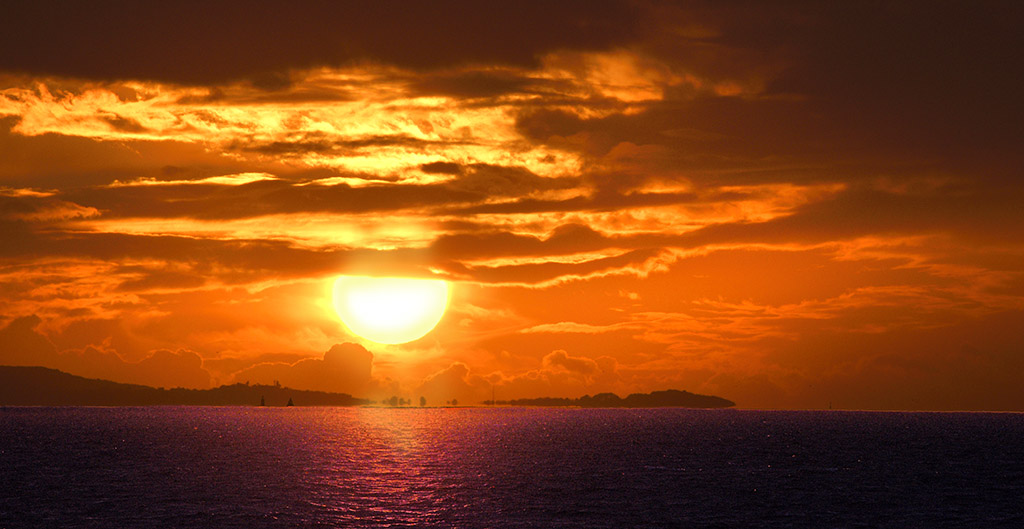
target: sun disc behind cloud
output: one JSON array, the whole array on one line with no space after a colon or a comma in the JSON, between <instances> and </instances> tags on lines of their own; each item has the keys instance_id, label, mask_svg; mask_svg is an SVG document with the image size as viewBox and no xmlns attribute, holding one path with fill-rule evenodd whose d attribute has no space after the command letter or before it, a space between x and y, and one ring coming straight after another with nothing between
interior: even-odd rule
<instances>
[{"instance_id":1,"label":"sun disc behind cloud","mask_svg":"<svg viewBox=\"0 0 1024 529\"><path fill-rule=\"evenodd\" d=\"M447 282L443 280L389 277L341 276L334 283L333 302L335 310L347 328L355 334L371 341L384 344L398 344L413 341L425 335L435 327L442 317L447 306L449 290Z\"/></svg>"}]
</instances>

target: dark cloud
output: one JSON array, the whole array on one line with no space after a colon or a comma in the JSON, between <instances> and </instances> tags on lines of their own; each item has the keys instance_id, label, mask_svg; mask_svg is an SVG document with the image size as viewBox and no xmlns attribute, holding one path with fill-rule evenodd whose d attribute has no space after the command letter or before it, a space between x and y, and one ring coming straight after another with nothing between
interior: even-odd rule
<instances>
[{"instance_id":1,"label":"dark cloud","mask_svg":"<svg viewBox=\"0 0 1024 529\"><path fill-rule=\"evenodd\" d=\"M463 259L486 256L491 257L560 255L601 249L614 244L605 237L591 228L580 224L568 224L558 227L547 239L501 231L497 231L443 235L434 241L430 248L432 254L449 259Z\"/></svg>"},{"instance_id":2,"label":"dark cloud","mask_svg":"<svg viewBox=\"0 0 1024 529\"><path fill-rule=\"evenodd\" d=\"M493 97L506 94L525 92L531 83L531 79L510 74L486 72L461 72L445 75L423 76L412 81L409 86L414 92L426 95L441 95L459 98L470 98Z\"/></svg>"},{"instance_id":3,"label":"dark cloud","mask_svg":"<svg viewBox=\"0 0 1024 529\"><path fill-rule=\"evenodd\" d=\"M754 198L755 194L735 191L705 193L701 194L689 192L677 193L618 193L610 190L590 196L581 196L560 200L550 200L527 198L511 201L476 205L453 210L457 214L502 214L585 211L612 211L637 207L649 207L688 204L708 204Z\"/></svg>"},{"instance_id":4,"label":"dark cloud","mask_svg":"<svg viewBox=\"0 0 1024 529\"><path fill-rule=\"evenodd\" d=\"M117 234L89 234L37 233L33 239L17 246L4 243L0 256L10 258L26 258L55 256L96 259L113 262L144 258L152 258L175 262L218 264L227 267L221 271L220 279L227 280L234 274L244 277L255 277L272 269L282 272L287 268L297 273L306 273L336 268L341 262L340 254L294 248L286 243L257 240L232 242L186 237L160 236L140 236ZM286 263L294 258L293 266Z\"/></svg>"},{"instance_id":5,"label":"dark cloud","mask_svg":"<svg viewBox=\"0 0 1024 529\"><path fill-rule=\"evenodd\" d=\"M120 132L135 133L142 133L149 132L149 129L142 125L136 120L114 114L116 115L104 116L102 119L110 125L115 130Z\"/></svg>"},{"instance_id":6,"label":"dark cloud","mask_svg":"<svg viewBox=\"0 0 1024 529\"><path fill-rule=\"evenodd\" d=\"M637 11L632 3L604 1L524 2L497 4L458 0L424 3L389 1L368 3L315 0L300 2L260 1L184 2L143 4L121 0L103 0L86 4L18 0L6 3L0 30L0 48L20 51L0 56L0 69L37 74L106 79L141 78L191 84L218 83L244 77L266 87L280 87L288 82L279 72L292 68L347 64L369 59L415 68L475 63L533 64L539 54L558 48L601 49L626 42L636 34Z\"/></svg>"},{"instance_id":7,"label":"dark cloud","mask_svg":"<svg viewBox=\"0 0 1024 529\"><path fill-rule=\"evenodd\" d=\"M434 163L423 164L420 168L424 173L431 174L446 174L455 175L461 173L461 166L458 164L450 162L432 162Z\"/></svg>"},{"instance_id":8,"label":"dark cloud","mask_svg":"<svg viewBox=\"0 0 1024 529\"><path fill-rule=\"evenodd\" d=\"M878 139L877 145L895 141L904 148L935 152L950 148L956 152L995 149L1004 150L1024 134L1021 118L1024 111L1019 95L1024 58L1012 51L1019 40L1019 25L1024 19L1024 5L1011 2L990 2L974 5L950 3L859 4L821 4L809 10L806 22L775 38L801 51L802 59L772 84L771 91L807 94L813 107L827 112L849 128L864 133L872 131Z\"/></svg>"},{"instance_id":9,"label":"dark cloud","mask_svg":"<svg viewBox=\"0 0 1024 529\"><path fill-rule=\"evenodd\" d=\"M380 250L340 248L316 249L294 246L288 242L256 239L224 240L176 236L147 236L105 233L90 233L36 232L20 228L20 223L12 230L0 231L0 258L15 260L55 258L85 259L109 262L122 262L140 259L154 259L187 267L181 271L148 270L143 272L129 271L123 289L134 290L145 288L186 288L199 285L201 280L237 284L274 278L319 277L344 273L425 276L431 276L427 268L436 262L429 250L413 249Z\"/></svg>"},{"instance_id":10,"label":"dark cloud","mask_svg":"<svg viewBox=\"0 0 1024 529\"><path fill-rule=\"evenodd\" d=\"M176 103L183 105L232 104L246 104L331 103L353 101L358 98L349 88L340 86L328 86L288 85L272 91L264 90L245 90L238 93L228 93L217 87L210 87L205 95L188 95L177 99Z\"/></svg>"},{"instance_id":11,"label":"dark cloud","mask_svg":"<svg viewBox=\"0 0 1024 529\"><path fill-rule=\"evenodd\" d=\"M1016 187L979 190L966 184L954 184L914 191L893 191L867 186L854 187L823 200L797 207L787 214L765 222L734 222L714 224L682 234L640 233L625 235L606 235L582 224L564 224L544 238L470 226L466 232L441 235L426 248L382 251L340 248L316 249L296 247L284 241L246 240L228 241L182 237L87 233L36 232L24 223L14 221L2 235L6 243L1 253L11 258L60 256L112 260L152 258L187 264L188 269L154 269L140 272L140 277L126 270L120 289L187 288L201 285L215 269L217 279L231 284L263 277L296 277L307 273L316 276L358 270L389 271L421 275L429 265L486 281L544 281L567 274L583 275L641 262L663 248L686 248L735 243L813 244L871 236L944 234L1002 246L1015 242L1024 230L1017 209L1024 197ZM225 203L237 204L239 218L252 214L289 211L317 211L317 201L329 201L316 186L295 187L285 182L258 182L239 188L264 187L282 192L275 210L263 210L260 201L238 201L247 191L225 188ZM465 267L459 262L507 257L544 257L610 250L626 251L632 254L574 264L556 262L493 267ZM366 188L345 189L363 200L348 198L363 211L372 211L375 195L381 207L396 205L384 189L365 195ZM688 196L657 197L656 202L643 195L618 202L627 205L650 205L693 200ZM181 204L181 197L171 201L164 197L151 203L156 211L163 204ZM447 201L451 191L435 189L437 202ZM140 192L161 191L163 186L141 186ZM210 210L210 202L201 200L195 211ZM396 191L416 192L416 187L399 186ZM279 204L291 204L295 209L285 210ZM614 202L609 202L605 209L614 209Z\"/></svg>"},{"instance_id":12,"label":"dark cloud","mask_svg":"<svg viewBox=\"0 0 1024 529\"><path fill-rule=\"evenodd\" d=\"M464 233L441 236L428 247L385 250L354 248L314 249L294 246L285 241L251 240L224 240L169 236L147 236L100 233L27 232L2 235L5 240L21 240L22 244L4 244L0 257L23 259L53 257L94 259L110 262L153 258L168 263L176 263L176 267L130 268L119 270L120 290L137 291L158 288L194 288L212 280L228 284L237 284L271 278L314 277L343 273L358 274L430 276L429 267L437 267L461 275L489 282L514 281L518 282L545 281L569 274L584 275L640 263L657 254L657 249L681 243L679 235L645 234L609 237L580 224L567 224L555 229L546 239L498 231ZM609 249L628 250L622 255L572 264L552 262L511 266L463 266L461 261L510 257L546 257Z\"/></svg>"},{"instance_id":13,"label":"dark cloud","mask_svg":"<svg viewBox=\"0 0 1024 529\"><path fill-rule=\"evenodd\" d=\"M519 132L539 143L588 155L594 164L608 163L616 148L628 144L649 148L645 158L630 160L635 171L687 173L694 182L716 184L768 181L846 181L869 172L900 176L950 170L981 180L1017 180L1024 157L1017 145L1024 136L1024 102L1017 93L1024 80L1024 56L1015 52L1018 28L1024 20L1024 7L1015 3L987 3L978 7L948 3L854 4L800 2L782 10L755 2L655 4L659 19L639 47L680 74L692 74L694 80L665 87L663 100L637 104L634 111L587 118L539 98L518 115Z\"/></svg>"},{"instance_id":14,"label":"dark cloud","mask_svg":"<svg viewBox=\"0 0 1024 529\"><path fill-rule=\"evenodd\" d=\"M248 161L244 164L208 150L201 145L174 141L103 141L87 138L54 134L26 136L12 132L20 117L0 117L0 153L4 154L0 168L0 187L28 187L42 189L62 188L67 189L96 185L106 185L115 180L128 181L144 177L165 180L171 175L178 179L201 178L249 171L268 172L286 176L297 172L274 161ZM167 171L170 166L178 170Z\"/></svg>"},{"instance_id":15,"label":"dark cloud","mask_svg":"<svg viewBox=\"0 0 1024 529\"><path fill-rule=\"evenodd\" d=\"M454 191L464 191L476 193L483 199L489 200L498 197L526 195L537 192L561 189L570 189L580 185L580 179L573 177L552 178L539 176L522 167L515 167L484 164L470 164L462 168L459 177L443 184Z\"/></svg>"},{"instance_id":16,"label":"dark cloud","mask_svg":"<svg viewBox=\"0 0 1024 529\"><path fill-rule=\"evenodd\" d=\"M523 168L476 164L464 166L447 164L439 166L431 166L430 171L455 171L459 174L452 180L435 184L390 184L373 175L354 173L345 175L374 182L370 185L355 187L346 184L328 185L312 184L308 181L264 180L238 185L181 182L176 184L70 188L59 195L83 210L93 208L101 210L106 218L131 217L185 217L207 219L233 219L275 214L311 212L356 213L410 209L457 209L461 205L551 190L570 189L580 184L579 178L551 178L541 177Z\"/></svg>"},{"instance_id":17,"label":"dark cloud","mask_svg":"<svg viewBox=\"0 0 1024 529\"><path fill-rule=\"evenodd\" d=\"M468 275L477 281L497 283L520 283L531 284L549 281L568 276L586 277L593 274L617 272L627 267L642 268L647 261L658 256L661 252L656 249L639 249L611 257L595 259L578 263L545 262L517 265L483 266L467 267Z\"/></svg>"},{"instance_id":18,"label":"dark cloud","mask_svg":"<svg viewBox=\"0 0 1024 529\"><path fill-rule=\"evenodd\" d=\"M472 144L465 141L447 141L425 140L406 135L383 135L349 139L332 139L325 136L308 135L304 138L291 141L260 142L249 140L236 140L228 145L228 149L270 155L288 155L297 156L310 153L343 155L356 153L363 150L376 148L397 147L413 149L427 149L435 147Z\"/></svg>"},{"instance_id":19,"label":"dark cloud","mask_svg":"<svg viewBox=\"0 0 1024 529\"><path fill-rule=\"evenodd\" d=\"M439 95L455 98L462 101L485 98L494 98L514 94L524 94L550 96L556 97L569 91L573 87L568 81L536 78L510 71L470 71L464 71L433 73L425 73L409 80L409 89L419 95Z\"/></svg>"},{"instance_id":20,"label":"dark cloud","mask_svg":"<svg viewBox=\"0 0 1024 529\"><path fill-rule=\"evenodd\" d=\"M960 185L916 193L900 193L858 186L829 198L799 207L791 214L763 222L737 222L711 225L680 236L679 243L691 247L720 243L796 242L801 243L820 243L873 235L947 234L962 237L975 243L1013 243L1019 240L1024 228L1024 221L1019 213L1019 206L1024 200L1024 190L1017 186L977 188L971 185Z\"/></svg>"},{"instance_id":21,"label":"dark cloud","mask_svg":"<svg viewBox=\"0 0 1024 529\"><path fill-rule=\"evenodd\" d=\"M852 138L842 123L808 109L806 103L798 100L749 99L708 95L680 101L669 100L642 105L640 111L628 114L616 113L603 117L583 118L569 111L539 107L525 108L517 115L516 125L519 132L534 142L548 147L580 153L588 162L588 179L601 189L622 191L640 187L655 176L685 180L699 186L712 186L791 182L839 182L862 176L867 171L905 174L934 167L934 163L889 143L867 152L861 146L868 137Z\"/></svg>"},{"instance_id":22,"label":"dark cloud","mask_svg":"<svg viewBox=\"0 0 1024 529\"><path fill-rule=\"evenodd\" d=\"M100 213L93 208L83 207L77 204L47 196L24 195L20 196L5 196L0 190L0 221L46 222L94 216Z\"/></svg>"},{"instance_id":23,"label":"dark cloud","mask_svg":"<svg viewBox=\"0 0 1024 529\"><path fill-rule=\"evenodd\" d=\"M202 184L183 183L178 185L105 187L71 189L64 196L75 203L88 204L103 211L106 218L127 217L186 217L206 219L236 219L275 214L307 212L363 213L377 211L391 211L479 201L486 197L480 193L457 189L448 184L406 185L378 184L356 187L345 184L329 185L298 185L293 182L278 180L263 180L242 185Z\"/></svg>"}]
</instances>

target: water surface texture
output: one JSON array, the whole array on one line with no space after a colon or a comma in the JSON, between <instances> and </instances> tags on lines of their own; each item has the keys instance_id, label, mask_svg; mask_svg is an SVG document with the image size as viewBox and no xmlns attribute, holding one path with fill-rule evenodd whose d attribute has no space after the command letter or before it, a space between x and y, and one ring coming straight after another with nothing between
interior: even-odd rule
<instances>
[{"instance_id":1,"label":"water surface texture","mask_svg":"<svg viewBox=\"0 0 1024 529\"><path fill-rule=\"evenodd\" d=\"M166 407L135 408L8 408L0 409L0 528L29 527L324 527L395 526L492 527L1024 527L1024 414L964 413L772 412L729 410L631 409L434 409Z\"/></svg>"}]
</instances>

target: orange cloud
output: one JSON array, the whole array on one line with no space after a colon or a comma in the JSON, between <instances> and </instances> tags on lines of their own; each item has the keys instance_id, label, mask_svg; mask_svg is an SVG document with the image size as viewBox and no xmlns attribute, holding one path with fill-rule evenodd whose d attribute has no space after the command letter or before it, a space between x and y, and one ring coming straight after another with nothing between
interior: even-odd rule
<instances>
[{"instance_id":1,"label":"orange cloud","mask_svg":"<svg viewBox=\"0 0 1024 529\"><path fill-rule=\"evenodd\" d=\"M185 350L174 351L164 350L153 351L138 362L129 362L122 359L116 352L87 347L80 352L70 351L58 352L56 348L46 337L35 330L41 321L37 316L14 319L0 330L0 363L7 365L41 366L57 369L80 376L159 387L209 388L212 376L202 367L203 362L200 356L194 352Z\"/></svg>"},{"instance_id":2,"label":"orange cloud","mask_svg":"<svg viewBox=\"0 0 1024 529\"><path fill-rule=\"evenodd\" d=\"M370 6L311 5L281 27L278 7L249 8L228 0L194 21L186 11L154 4L116 13L73 5L46 14L26 2L8 8L0 22L0 44L22 52L0 56L0 316L7 362L38 362L121 379L197 386L249 378L383 397L420 391L433 403L521 397L679 389L720 394L745 406L819 407L831 400L867 407L953 407L1021 408L1009 377L1024 289L1019 87L1000 60L1016 37L1004 6L933 6L926 23L912 9L881 13L828 4L799 10L625 2L492 5L410 6L399 13ZM445 278L452 283L449 313L432 333L417 342L367 352L352 343L330 306L330 283L341 273ZM229 22L234 32L199 31L183 42L179 27L220 27ZM128 46L110 26L144 28Z\"/></svg>"},{"instance_id":3,"label":"orange cloud","mask_svg":"<svg viewBox=\"0 0 1024 529\"><path fill-rule=\"evenodd\" d=\"M369 389L373 359L373 354L361 345L349 343L333 345L324 355L322 359L309 358L291 364L285 363L261 363L235 373L234 380L238 382L249 382L263 384L272 384L276 382L288 387L361 395Z\"/></svg>"},{"instance_id":4,"label":"orange cloud","mask_svg":"<svg viewBox=\"0 0 1024 529\"><path fill-rule=\"evenodd\" d=\"M618 391L619 376L617 362L611 357L600 357L596 361L589 358L572 356L562 350L549 353L542 359L540 367L515 374L507 374L497 371L484 375L473 372L465 363L457 362L428 376L412 390L412 394L424 396L430 402L448 402L454 399L466 404L478 403L491 399L492 395L502 400L521 397L562 396L576 394Z\"/></svg>"}]
</instances>

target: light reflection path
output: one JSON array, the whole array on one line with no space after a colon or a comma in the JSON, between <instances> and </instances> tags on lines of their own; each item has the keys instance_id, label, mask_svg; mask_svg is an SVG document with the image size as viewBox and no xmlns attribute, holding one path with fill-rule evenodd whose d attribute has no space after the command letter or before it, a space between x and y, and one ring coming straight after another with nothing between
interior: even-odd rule
<instances>
[{"instance_id":1,"label":"light reflection path","mask_svg":"<svg viewBox=\"0 0 1024 529\"><path fill-rule=\"evenodd\" d=\"M1024 414L942 413L795 412L663 409L265 408L223 407L65 408L0 408L0 527L740 527L869 527L1020 526L1020 487L1024 471Z\"/></svg>"}]
</instances>

